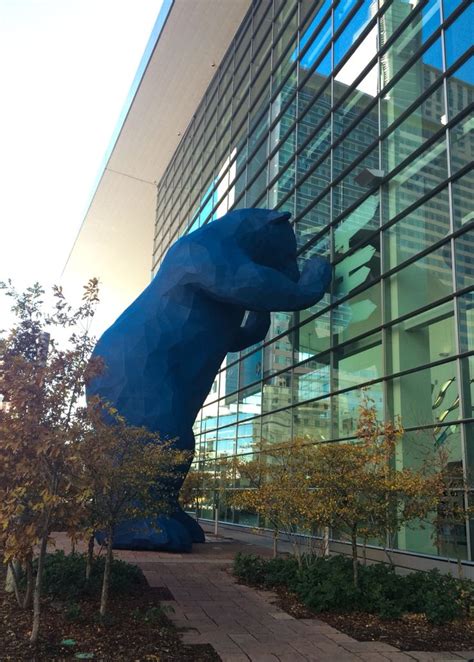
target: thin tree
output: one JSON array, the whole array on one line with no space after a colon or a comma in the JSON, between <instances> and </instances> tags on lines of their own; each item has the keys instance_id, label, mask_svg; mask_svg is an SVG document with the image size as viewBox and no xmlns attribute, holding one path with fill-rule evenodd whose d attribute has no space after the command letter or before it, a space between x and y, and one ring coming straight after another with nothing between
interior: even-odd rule
<instances>
[{"instance_id":1,"label":"thin tree","mask_svg":"<svg viewBox=\"0 0 474 662\"><path fill-rule=\"evenodd\" d=\"M31 641L37 642L40 624L41 594L44 563L49 537L57 522L66 522L73 527L77 509L71 506L75 496L72 477L78 472L77 460L73 452L73 437L78 428L76 415L86 381L101 369L99 362L88 360L95 342L88 331L98 302L98 280L93 278L85 286L81 305L75 309L67 303L61 288L53 287L53 305L48 309L44 303L45 291L38 283L19 293L10 282L0 284L0 290L11 299L15 321L11 330L2 336L0 348L1 354L0 392L2 397L0 412L0 542L4 551L4 560L9 566L19 604L27 607L33 597L33 617ZM27 582L26 595L21 599L18 583L18 569L21 565L26 568ZM33 551L39 547L36 572L33 571ZM53 334L65 337L61 347Z\"/></svg>"},{"instance_id":2,"label":"thin tree","mask_svg":"<svg viewBox=\"0 0 474 662\"><path fill-rule=\"evenodd\" d=\"M86 430L76 450L81 463L82 503L86 510L89 536L102 530L107 545L100 606L100 616L106 617L109 592L115 530L119 522L146 518L151 522L158 516L166 513L175 496L180 480L188 465L189 453L175 449L173 441L160 440L159 434L150 432L146 428L130 426L117 410L105 405L98 400L93 400L86 411Z\"/></svg>"}]
</instances>

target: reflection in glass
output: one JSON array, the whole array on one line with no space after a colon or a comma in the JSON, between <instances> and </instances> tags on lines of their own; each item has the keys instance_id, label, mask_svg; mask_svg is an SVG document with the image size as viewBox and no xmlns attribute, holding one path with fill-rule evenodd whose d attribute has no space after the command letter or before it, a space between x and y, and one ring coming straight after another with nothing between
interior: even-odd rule
<instances>
[{"instance_id":1,"label":"reflection in glass","mask_svg":"<svg viewBox=\"0 0 474 662\"><path fill-rule=\"evenodd\" d=\"M433 449L436 444L442 443L446 436L443 432L441 424L445 425L460 418L459 401L459 387L457 378L456 363L454 361L430 367L388 380L388 402L390 415L392 419L399 415L405 428L415 428L428 425L434 426L431 430L425 450ZM422 447L417 445L416 451L421 453ZM419 454L418 461L422 460Z\"/></svg>"},{"instance_id":2,"label":"reflection in glass","mask_svg":"<svg viewBox=\"0 0 474 662\"><path fill-rule=\"evenodd\" d=\"M397 266L446 236L450 232L449 201L448 189L447 187L418 207L413 211L385 230L383 234L384 244L384 257L385 261L384 271Z\"/></svg>"},{"instance_id":3,"label":"reflection in glass","mask_svg":"<svg viewBox=\"0 0 474 662\"><path fill-rule=\"evenodd\" d=\"M329 353L317 356L317 359L311 359L295 366L293 370L293 399L295 403L300 403L309 400L330 395L330 360Z\"/></svg>"},{"instance_id":4,"label":"reflection in glass","mask_svg":"<svg viewBox=\"0 0 474 662\"><path fill-rule=\"evenodd\" d=\"M300 405L291 410L293 422L293 436L296 438L302 438L313 441L325 441L331 439L331 421L330 398L325 398L313 402L309 402Z\"/></svg>"},{"instance_id":5,"label":"reflection in glass","mask_svg":"<svg viewBox=\"0 0 474 662\"><path fill-rule=\"evenodd\" d=\"M449 301L439 306L418 314L388 328L387 333L387 374L398 372L452 356L456 353L456 346L454 332L454 315L453 302Z\"/></svg>"},{"instance_id":6,"label":"reflection in glass","mask_svg":"<svg viewBox=\"0 0 474 662\"><path fill-rule=\"evenodd\" d=\"M382 377L382 344L381 333L377 332L358 341L340 346L335 346L333 357L334 370L333 375L334 381L333 385L335 391L357 386Z\"/></svg>"}]
</instances>

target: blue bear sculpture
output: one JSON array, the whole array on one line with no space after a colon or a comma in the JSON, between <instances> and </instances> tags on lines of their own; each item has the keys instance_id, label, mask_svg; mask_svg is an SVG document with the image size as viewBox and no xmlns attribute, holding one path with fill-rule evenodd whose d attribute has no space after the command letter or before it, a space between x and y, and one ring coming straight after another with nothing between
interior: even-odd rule
<instances>
[{"instance_id":1,"label":"blue bear sculpture","mask_svg":"<svg viewBox=\"0 0 474 662\"><path fill-rule=\"evenodd\" d=\"M289 222L290 214L263 209L240 209L181 238L170 248L156 276L144 291L103 335L95 346L94 355L102 357L106 367L102 375L94 380L88 388L88 396L99 396L114 406L131 425L142 426L159 433L162 438L175 439L178 449L194 451L193 423L209 392L218 371L227 353L242 350L264 339L269 328L271 311L301 310L315 304L324 294L332 277L329 262L316 257L307 262L301 276L298 268L296 238ZM124 522L116 528L114 545L118 548L180 551L189 551L193 542L204 542L204 534L200 526L179 507L175 496L167 516L158 515L154 521Z\"/></svg>"}]
</instances>

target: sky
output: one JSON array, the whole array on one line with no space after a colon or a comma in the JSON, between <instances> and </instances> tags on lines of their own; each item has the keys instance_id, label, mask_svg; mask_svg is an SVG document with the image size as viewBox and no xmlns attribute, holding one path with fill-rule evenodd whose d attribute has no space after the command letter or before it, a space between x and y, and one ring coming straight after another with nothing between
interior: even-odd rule
<instances>
[{"instance_id":1,"label":"sky","mask_svg":"<svg viewBox=\"0 0 474 662\"><path fill-rule=\"evenodd\" d=\"M161 6L163 0L0 0L0 77L2 92L0 111L0 280L11 278L20 288L38 280L46 286L58 281L88 205L109 144ZM6 308L0 296L0 328L5 328Z\"/></svg>"}]
</instances>

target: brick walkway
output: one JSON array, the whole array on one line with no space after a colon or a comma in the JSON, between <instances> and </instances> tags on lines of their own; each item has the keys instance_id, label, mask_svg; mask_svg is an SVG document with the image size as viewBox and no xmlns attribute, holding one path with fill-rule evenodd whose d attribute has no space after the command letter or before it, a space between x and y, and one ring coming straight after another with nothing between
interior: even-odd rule
<instances>
[{"instance_id":1,"label":"brick walkway","mask_svg":"<svg viewBox=\"0 0 474 662\"><path fill-rule=\"evenodd\" d=\"M145 553L119 552L121 557L141 566L151 586L167 586L175 600L165 603L174 609L169 615L178 628L182 628L184 642L188 644L210 643L225 662L287 662L309 661L314 662L386 662L435 661L452 662L474 658L474 652L468 651L453 653L400 652L397 648L384 643L372 642L359 642L317 619L295 619L272 604L274 594L253 589L236 583L228 571L235 553L243 549L268 555L270 551L234 541L215 539L208 534L209 544L195 546L192 555L173 555L149 552Z\"/></svg>"},{"instance_id":2,"label":"brick walkway","mask_svg":"<svg viewBox=\"0 0 474 662\"><path fill-rule=\"evenodd\" d=\"M192 554L176 554L122 551L115 553L117 557L141 566L151 587L168 587L174 599L164 603L173 609L168 615L182 631L183 641L188 644L210 643L219 654L223 662L296 662L300 661L323 662L386 662L390 660L394 662L457 662L474 659L474 651L431 653L415 651L402 652L389 644L374 642L359 642L317 619L295 619L271 603L276 596L270 592L259 591L236 583L228 570L238 550L270 556L271 550L247 542L215 537L207 533L208 541L205 545L195 545ZM56 536L56 546L68 549L68 543L63 534Z\"/></svg>"}]
</instances>

